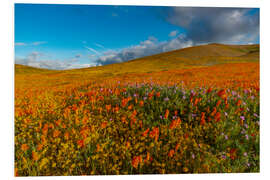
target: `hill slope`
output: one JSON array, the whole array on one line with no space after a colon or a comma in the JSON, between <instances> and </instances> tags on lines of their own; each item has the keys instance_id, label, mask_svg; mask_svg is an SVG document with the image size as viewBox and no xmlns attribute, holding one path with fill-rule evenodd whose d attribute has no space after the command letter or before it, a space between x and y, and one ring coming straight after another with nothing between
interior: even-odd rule
<instances>
[{"instance_id":1,"label":"hill slope","mask_svg":"<svg viewBox=\"0 0 270 180\"><path fill-rule=\"evenodd\" d=\"M108 73L117 74L127 73L146 72L161 71L173 69L197 67L213 65L218 64L231 63L254 62L259 61L259 45L234 45L212 44L204 45L191 47L182 49L159 54L145 57L121 63L112 64L98 67L83 69L86 71L99 71Z\"/></svg>"},{"instance_id":2,"label":"hill slope","mask_svg":"<svg viewBox=\"0 0 270 180\"><path fill-rule=\"evenodd\" d=\"M126 62L107 65L103 66L69 70L59 71L49 71L42 69L38 69L30 67L19 65L15 65L15 73L42 73L46 72L51 73L61 73L76 74L87 73L88 75L101 76L109 76L130 73L140 73L162 71L166 71L172 69L180 69L193 68L218 64L230 63L259 62L259 45L233 45L213 44L204 45L196 46L154 55L132 60Z\"/></svg>"}]
</instances>

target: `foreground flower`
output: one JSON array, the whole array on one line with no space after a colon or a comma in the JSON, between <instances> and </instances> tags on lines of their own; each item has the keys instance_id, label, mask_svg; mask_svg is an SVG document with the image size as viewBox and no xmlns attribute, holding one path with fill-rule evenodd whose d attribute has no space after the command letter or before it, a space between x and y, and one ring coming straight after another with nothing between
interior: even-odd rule
<instances>
[{"instance_id":1,"label":"foreground flower","mask_svg":"<svg viewBox=\"0 0 270 180\"><path fill-rule=\"evenodd\" d=\"M80 148L84 147L84 140L78 140L77 143Z\"/></svg>"},{"instance_id":2,"label":"foreground flower","mask_svg":"<svg viewBox=\"0 0 270 180\"><path fill-rule=\"evenodd\" d=\"M169 157L173 157L174 153L175 153L174 149L171 149L168 154Z\"/></svg>"},{"instance_id":3,"label":"foreground flower","mask_svg":"<svg viewBox=\"0 0 270 180\"><path fill-rule=\"evenodd\" d=\"M140 156L136 156L134 157L133 157L132 161L132 165L136 170L138 167L139 163L143 162L142 161L142 157Z\"/></svg>"},{"instance_id":4,"label":"foreground flower","mask_svg":"<svg viewBox=\"0 0 270 180\"><path fill-rule=\"evenodd\" d=\"M29 148L30 147L26 144L22 144L21 147L22 152L23 151L27 151Z\"/></svg>"}]
</instances>

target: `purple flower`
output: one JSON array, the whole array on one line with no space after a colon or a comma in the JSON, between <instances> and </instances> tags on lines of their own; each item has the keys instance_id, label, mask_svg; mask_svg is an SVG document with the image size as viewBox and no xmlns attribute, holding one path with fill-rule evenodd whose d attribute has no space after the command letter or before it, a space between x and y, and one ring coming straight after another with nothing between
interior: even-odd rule
<instances>
[{"instance_id":1,"label":"purple flower","mask_svg":"<svg viewBox=\"0 0 270 180\"><path fill-rule=\"evenodd\" d=\"M226 159L226 155L223 154L221 157L223 158L221 159Z\"/></svg>"},{"instance_id":2,"label":"purple flower","mask_svg":"<svg viewBox=\"0 0 270 180\"><path fill-rule=\"evenodd\" d=\"M253 96L249 97L253 100L255 97Z\"/></svg>"},{"instance_id":3,"label":"purple flower","mask_svg":"<svg viewBox=\"0 0 270 180\"><path fill-rule=\"evenodd\" d=\"M192 117L196 117L197 115L196 114L192 114Z\"/></svg>"},{"instance_id":4,"label":"purple flower","mask_svg":"<svg viewBox=\"0 0 270 180\"><path fill-rule=\"evenodd\" d=\"M250 163L247 163L247 166L250 167Z\"/></svg>"},{"instance_id":5,"label":"purple flower","mask_svg":"<svg viewBox=\"0 0 270 180\"><path fill-rule=\"evenodd\" d=\"M243 129L241 132L241 134L245 134L246 131Z\"/></svg>"},{"instance_id":6,"label":"purple flower","mask_svg":"<svg viewBox=\"0 0 270 180\"><path fill-rule=\"evenodd\" d=\"M186 99L186 96L183 96L183 99Z\"/></svg>"},{"instance_id":7,"label":"purple flower","mask_svg":"<svg viewBox=\"0 0 270 180\"><path fill-rule=\"evenodd\" d=\"M248 128L248 125L246 124L243 125L247 128Z\"/></svg>"},{"instance_id":8,"label":"purple flower","mask_svg":"<svg viewBox=\"0 0 270 180\"><path fill-rule=\"evenodd\" d=\"M192 152L192 158L195 159L195 156Z\"/></svg>"},{"instance_id":9,"label":"purple flower","mask_svg":"<svg viewBox=\"0 0 270 180\"><path fill-rule=\"evenodd\" d=\"M245 89L244 92L246 94L250 93L249 92L249 90Z\"/></svg>"},{"instance_id":10,"label":"purple flower","mask_svg":"<svg viewBox=\"0 0 270 180\"><path fill-rule=\"evenodd\" d=\"M259 117L255 112L253 115L258 118Z\"/></svg>"},{"instance_id":11,"label":"purple flower","mask_svg":"<svg viewBox=\"0 0 270 180\"><path fill-rule=\"evenodd\" d=\"M247 156L247 152L244 152L243 155L246 156Z\"/></svg>"},{"instance_id":12,"label":"purple flower","mask_svg":"<svg viewBox=\"0 0 270 180\"><path fill-rule=\"evenodd\" d=\"M134 97L137 97L137 94L134 94Z\"/></svg>"},{"instance_id":13,"label":"purple flower","mask_svg":"<svg viewBox=\"0 0 270 180\"><path fill-rule=\"evenodd\" d=\"M244 116L240 116L241 120L243 120L244 122L245 118Z\"/></svg>"},{"instance_id":14,"label":"purple flower","mask_svg":"<svg viewBox=\"0 0 270 180\"><path fill-rule=\"evenodd\" d=\"M245 137L247 141L249 138L249 137L246 133Z\"/></svg>"},{"instance_id":15,"label":"purple flower","mask_svg":"<svg viewBox=\"0 0 270 180\"><path fill-rule=\"evenodd\" d=\"M146 97L142 98L145 100L148 98Z\"/></svg>"},{"instance_id":16,"label":"purple flower","mask_svg":"<svg viewBox=\"0 0 270 180\"><path fill-rule=\"evenodd\" d=\"M169 98L167 97L163 99L165 100L163 101L169 101Z\"/></svg>"},{"instance_id":17,"label":"purple flower","mask_svg":"<svg viewBox=\"0 0 270 180\"><path fill-rule=\"evenodd\" d=\"M231 92L234 97L236 94L236 93L237 92L233 91Z\"/></svg>"},{"instance_id":18,"label":"purple flower","mask_svg":"<svg viewBox=\"0 0 270 180\"><path fill-rule=\"evenodd\" d=\"M108 119L111 121L112 121L112 118Z\"/></svg>"},{"instance_id":19,"label":"purple flower","mask_svg":"<svg viewBox=\"0 0 270 180\"><path fill-rule=\"evenodd\" d=\"M226 112L224 112L225 116L228 116L228 113Z\"/></svg>"},{"instance_id":20,"label":"purple flower","mask_svg":"<svg viewBox=\"0 0 270 180\"><path fill-rule=\"evenodd\" d=\"M225 139L228 140L228 136L226 135L225 134Z\"/></svg>"},{"instance_id":21,"label":"purple flower","mask_svg":"<svg viewBox=\"0 0 270 180\"><path fill-rule=\"evenodd\" d=\"M160 119L163 119L162 115L160 115Z\"/></svg>"}]
</instances>

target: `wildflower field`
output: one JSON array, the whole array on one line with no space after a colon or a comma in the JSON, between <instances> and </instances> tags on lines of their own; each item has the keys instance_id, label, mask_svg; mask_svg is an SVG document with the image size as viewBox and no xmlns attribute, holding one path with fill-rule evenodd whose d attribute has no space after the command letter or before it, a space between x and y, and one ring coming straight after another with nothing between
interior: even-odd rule
<instances>
[{"instance_id":1,"label":"wildflower field","mask_svg":"<svg viewBox=\"0 0 270 180\"><path fill-rule=\"evenodd\" d=\"M164 71L132 73L126 73L118 75L98 76L85 70L51 71L32 68L16 65L15 76L15 176L99 175L134 174L145 174L218 173L259 172L259 148L260 144L259 103L259 62L244 62L242 63L228 63L209 66L196 66L183 69L171 69Z\"/></svg>"}]
</instances>

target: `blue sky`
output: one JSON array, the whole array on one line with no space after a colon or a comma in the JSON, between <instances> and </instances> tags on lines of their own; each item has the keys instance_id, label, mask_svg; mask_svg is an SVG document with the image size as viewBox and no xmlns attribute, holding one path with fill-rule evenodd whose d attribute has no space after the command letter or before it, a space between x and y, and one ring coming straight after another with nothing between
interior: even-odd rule
<instances>
[{"instance_id":1,"label":"blue sky","mask_svg":"<svg viewBox=\"0 0 270 180\"><path fill-rule=\"evenodd\" d=\"M221 43L238 44L259 43L259 9L219 8L198 8L168 7L126 6L106 6L84 5L56 5L34 4L15 4L15 63L23 64L38 67L54 69L65 69L86 67L127 61L135 58L201 44L214 42Z\"/></svg>"}]
</instances>

